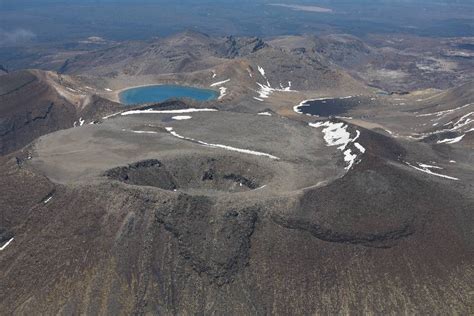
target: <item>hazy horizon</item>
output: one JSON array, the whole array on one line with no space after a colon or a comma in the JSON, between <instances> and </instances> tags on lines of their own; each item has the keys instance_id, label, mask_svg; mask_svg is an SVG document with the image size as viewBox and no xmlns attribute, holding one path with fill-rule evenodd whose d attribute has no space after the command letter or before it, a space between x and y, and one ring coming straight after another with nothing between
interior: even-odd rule
<instances>
[{"instance_id":1,"label":"hazy horizon","mask_svg":"<svg viewBox=\"0 0 474 316\"><path fill-rule=\"evenodd\" d=\"M31 43L47 43L77 40L91 36L99 36L113 40L138 40L167 35L190 29L214 35L274 36L291 34L340 32L360 36L379 33L409 33L425 36L471 36L474 31L474 2L463 0L454 1L408 0L350 1L346 0L332 1L272 1L268 0L254 1L225 1L209 0L205 1L187 0L173 2L160 0L142 0L138 1L124 0L19 0L12 2L2 0L0 4L0 11L2 15L0 22L0 46L13 46ZM315 12L288 8L293 5L303 6L316 6L329 9L329 13ZM282 4L288 7L274 6L268 4Z\"/></svg>"}]
</instances>

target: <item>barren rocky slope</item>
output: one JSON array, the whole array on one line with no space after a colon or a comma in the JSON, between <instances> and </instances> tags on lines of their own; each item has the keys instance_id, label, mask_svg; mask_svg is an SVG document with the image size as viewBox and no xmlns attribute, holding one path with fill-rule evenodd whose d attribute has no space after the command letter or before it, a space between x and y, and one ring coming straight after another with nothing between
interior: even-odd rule
<instances>
[{"instance_id":1,"label":"barren rocky slope","mask_svg":"<svg viewBox=\"0 0 474 316\"><path fill-rule=\"evenodd\" d=\"M471 42L473 38L422 38L411 36L397 35L368 38L364 40L345 34L332 34L324 36L282 36L268 41L269 45L290 50L296 50L310 56L317 56L344 69L352 75L370 85L392 92L431 88L447 89L457 86L474 79L472 75L474 62L470 52L459 48L460 42Z\"/></svg>"},{"instance_id":2,"label":"barren rocky slope","mask_svg":"<svg viewBox=\"0 0 474 316\"><path fill-rule=\"evenodd\" d=\"M227 64L236 60L246 62L256 68L255 62L260 62L258 55L272 56L271 63L265 67L278 66L277 73L286 78L283 82L293 79L295 89L308 90L329 81L335 80L333 87L341 85L335 77L345 71L367 84L389 91L408 91L432 87L443 89L454 87L473 79L474 60L466 48L473 38L464 38L432 39L399 35L370 37L363 40L354 36L345 34L334 34L322 36L282 36L266 39L242 37L212 37L201 33L188 31L169 37L147 41L118 43L106 48L70 57L59 70L64 73L103 76L110 78L133 78L137 76L165 75L209 70L218 65ZM328 76L319 74L322 69ZM306 80L294 79L295 75Z\"/></svg>"},{"instance_id":3,"label":"barren rocky slope","mask_svg":"<svg viewBox=\"0 0 474 316\"><path fill-rule=\"evenodd\" d=\"M61 131L41 138L32 147L3 158L1 185L11 192L28 192L27 199L11 194L2 195L4 240L15 239L1 254L3 287L0 293L2 311L6 313L43 313L170 314L193 313L259 314L366 313L469 313L472 309L473 258L472 253L472 180L452 181L420 172L407 165L411 155L426 156L424 145L400 141L351 124L347 127L352 139L359 132L358 142L366 150L348 172L340 150L325 144L323 131L304 122L279 117L218 111L193 113L190 120L174 121L171 114L135 114L112 117L99 124ZM280 159L230 150L232 146L268 154ZM221 147L204 146L198 141L229 146ZM347 148L357 149L351 142Z\"/></svg>"},{"instance_id":4,"label":"barren rocky slope","mask_svg":"<svg viewBox=\"0 0 474 316\"><path fill-rule=\"evenodd\" d=\"M210 68L224 60L248 55L266 47L265 43L259 38L236 38L232 37L214 38L204 34L195 32L186 32L170 37L147 42L129 42L121 43L111 48L81 55L67 61L61 69L62 73L83 73L97 75L115 76L121 73L132 75L163 74L170 73L191 72Z\"/></svg>"},{"instance_id":5,"label":"barren rocky slope","mask_svg":"<svg viewBox=\"0 0 474 316\"><path fill-rule=\"evenodd\" d=\"M198 86L207 85L230 78L232 88L242 94L241 90L259 89L256 80L265 85L269 79L273 88L288 87L290 81L292 89L297 90L360 90L365 88L339 68L335 68L324 58L316 53L312 55L297 51L289 51L270 45L258 38L227 37L217 38L194 32L186 32L170 37L149 42L121 43L114 47L86 54L81 54L65 63L59 72L90 77L102 77L112 87L123 88L124 83L149 84L159 82L181 82L185 81L189 84ZM259 72L259 67L263 67L268 78L262 78Z\"/></svg>"},{"instance_id":6,"label":"barren rocky slope","mask_svg":"<svg viewBox=\"0 0 474 316\"><path fill-rule=\"evenodd\" d=\"M90 121L97 117L97 113L114 107L110 102L99 98L85 95L78 95L79 92L64 84L57 75L40 71L20 71L5 75L0 77L0 154L6 154L19 149L40 136L60 129L69 128L76 125L84 124L86 120Z\"/></svg>"},{"instance_id":7,"label":"barren rocky slope","mask_svg":"<svg viewBox=\"0 0 474 316\"><path fill-rule=\"evenodd\" d=\"M473 127L474 85L468 82L449 90L425 90L391 95L364 85L327 60L341 57L324 52L301 50L308 45L307 38L275 39L267 44L255 38L230 38L214 39L202 34L186 33L154 43L125 44L72 59L62 70L75 75L35 71L16 72L0 76L0 109L3 134L0 161L0 283L0 314L109 314L113 315L176 314L282 315L296 314L473 314L474 270L474 206ZM220 89L221 99L204 103L177 101L126 107L113 102L120 91L130 85L170 82ZM303 115L310 107L335 103L338 110L325 108L324 113ZM343 37L370 56L373 48ZM347 56L339 67L354 63Z\"/></svg>"}]
</instances>

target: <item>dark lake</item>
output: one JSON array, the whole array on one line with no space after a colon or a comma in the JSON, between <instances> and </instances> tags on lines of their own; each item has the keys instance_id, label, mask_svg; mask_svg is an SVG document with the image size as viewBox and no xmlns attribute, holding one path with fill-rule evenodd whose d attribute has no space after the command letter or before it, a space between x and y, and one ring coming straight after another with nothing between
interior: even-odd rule
<instances>
[{"instance_id":1,"label":"dark lake","mask_svg":"<svg viewBox=\"0 0 474 316\"><path fill-rule=\"evenodd\" d=\"M304 105L298 107L298 111L303 114L306 114L329 117L330 116L335 116L344 114L352 108L357 106L361 102L359 98L351 97L344 98L326 99L308 101L302 104Z\"/></svg>"},{"instance_id":2,"label":"dark lake","mask_svg":"<svg viewBox=\"0 0 474 316\"><path fill-rule=\"evenodd\" d=\"M219 92L213 90L196 88L176 85L156 85L152 86L149 86L133 88L123 91L119 96L122 104L129 105L148 103L162 102L167 100L189 98L198 101L210 101L218 98Z\"/></svg>"}]
</instances>

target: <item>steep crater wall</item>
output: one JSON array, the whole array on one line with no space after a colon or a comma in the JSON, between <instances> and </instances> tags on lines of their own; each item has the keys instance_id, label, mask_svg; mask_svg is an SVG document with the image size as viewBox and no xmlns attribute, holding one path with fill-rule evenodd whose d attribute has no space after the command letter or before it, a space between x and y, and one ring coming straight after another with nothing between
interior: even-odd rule
<instances>
[{"instance_id":1,"label":"steep crater wall","mask_svg":"<svg viewBox=\"0 0 474 316\"><path fill-rule=\"evenodd\" d=\"M181 156L173 159L160 160L154 159L137 162L127 166L114 168L105 172L105 176L111 179L132 185L157 187L164 190L175 191L184 191L190 193L204 194L209 193L222 192L233 193L251 191L260 188L269 182L272 177L272 171L262 167L253 161L249 161L231 156L218 156L214 157L198 156Z\"/></svg>"}]
</instances>

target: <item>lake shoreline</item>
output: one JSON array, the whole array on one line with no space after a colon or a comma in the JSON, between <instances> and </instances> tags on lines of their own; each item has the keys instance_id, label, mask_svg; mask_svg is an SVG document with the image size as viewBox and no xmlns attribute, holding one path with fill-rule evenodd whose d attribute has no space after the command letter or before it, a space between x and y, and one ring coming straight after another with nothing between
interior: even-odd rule
<instances>
[{"instance_id":1,"label":"lake shoreline","mask_svg":"<svg viewBox=\"0 0 474 316\"><path fill-rule=\"evenodd\" d=\"M149 84L121 89L114 92L115 99L123 105L128 106L142 104L163 102L167 100L174 99L188 98L197 101L202 102L216 100L219 96L219 92L215 90L203 88L173 84Z\"/></svg>"}]
</instances>

